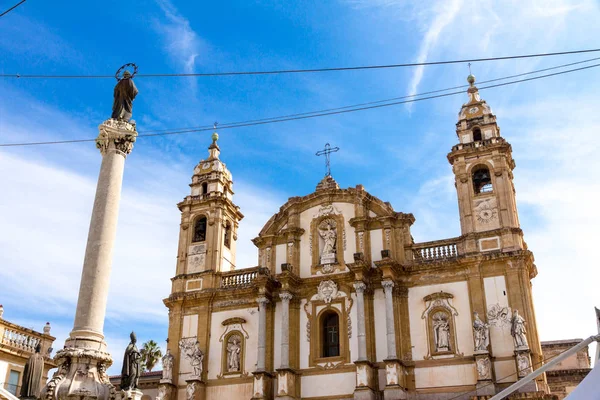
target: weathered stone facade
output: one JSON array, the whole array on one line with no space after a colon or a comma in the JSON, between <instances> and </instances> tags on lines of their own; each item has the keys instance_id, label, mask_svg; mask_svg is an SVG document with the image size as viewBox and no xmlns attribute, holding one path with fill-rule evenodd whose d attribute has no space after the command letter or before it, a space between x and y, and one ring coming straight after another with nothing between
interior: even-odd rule
<instances>
[{"instance_id":1,"label":"weathered stone facade","mask_svg":"<svg viewBox=\"0 0 600 400\"><path fill-rule=\"evenodd\" d=\"M510 145L500 134L496 119L472 82L468 101L461 109L456 129L459 142L447 156L456 178L462 236L416 244L410 230L415 220L413 214L395 211L391 204L369 194L361 185L342 190L331 176L325 177L311 194L290 198L268 222L253 241L259 251L256 268L235 269L235 244L237 227L243 216L232 201L232 176L219 159L218 135L213 137L208 159L200 162L194 171L191 194L178 204L182 217L176 274L172 279L172 294L164 301L169 310L169 348L174 357L172 399L235 399L397 399L410 397L416 399L463 398L493 394L541 364L542 356L532 299L531 281L538 273L519 226L512 172L515 166ZM182 352L181 341L195 343L202 354L201 376L196 377L189 353ZM544 374L525 389L530 392L548 393Z\"/></svg>"},{"instance_id":2,"label":"weathered stone facade","mask_svg":"<svg viewBox=\"0 0 600 400\"><path fill-rule=\"evenodd\" d=\"M559 363L546 373L549 387L552 393L558 396L559 399L564 399L587 375L591 370L591 362L587 346L586 347L567 359ZM556 356L580 343L583 339L566 340L550 341L541 343L544 359L549 360Z\"/></svg>"}]
</instances>

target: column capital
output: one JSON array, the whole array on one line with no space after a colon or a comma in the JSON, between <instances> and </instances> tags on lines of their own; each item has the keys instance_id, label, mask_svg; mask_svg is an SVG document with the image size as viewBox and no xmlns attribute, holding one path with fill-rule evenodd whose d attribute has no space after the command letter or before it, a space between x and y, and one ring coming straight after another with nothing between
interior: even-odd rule
<instances>
[{"instance_id":1,"label":"column capital","mask_svg":"<svg viewBox=\"0 0 600 400\"><path fill-rule=\"evenodd\" d=\"M367 287L365 283L361 281L358 281L353 283L353 285L357 293L360 293L363 294Z\"/></svg>"},{"instance_id":2,"label":"column capital","mask_svg":"<svg viewBox=\"0 0 600 400\"><path fill-rule=\"evenodd\" d=\"M112 144L114 148L125 155L125 156L131 153L138 134L136 130L136 124L122 120L116 120L111 118L103 122L99 127L99 134L96 140L96 146L104 156Z\"/></svg>"},{"instance_id":3,"label":"column capital","mask_svg":"<svg viewBox=\"0 0 600 400\"><path fill-rule=\"evenodd\" d=\"M263 296L257 298L257 301L260 306L264 306L269 303L270 303L270 301L267 297Z\"/></svg>"},{"instance_id":4,"label":"column capital","mask_svg":"<svg viewBox=\"0 0 600 400\"><path fill-rule=\"evenodd\" d=\"M279 298L280 296L281 300L285 302L289 302L293 297L293 296L290 292L286 291L284 291L279 293Z\"/></svg>"},{"instance_id":5,"label":"column capital","mask_svg":"<svg viewBox=\"0 0 600 400\"><path fill-rule=\"evenodd\" d=\"M389 292L391 293L391 291L395 285L395 283L391 280L384 280L380 282L383 288L386 293Z\"/></svg>"}]
</instances>

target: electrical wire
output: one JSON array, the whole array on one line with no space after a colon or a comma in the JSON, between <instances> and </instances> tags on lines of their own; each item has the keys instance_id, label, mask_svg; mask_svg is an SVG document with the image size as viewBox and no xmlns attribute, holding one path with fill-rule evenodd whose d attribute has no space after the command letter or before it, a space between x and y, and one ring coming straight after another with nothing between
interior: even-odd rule
<instances>
[{"instance_id":1,"label":"electrical wire","mask_svg":"<svg viewBox=\"0 0 600 400\"><path fill-rule=\"evenodd\" d=\"M137 74L135 78L148 77L202 77L252 75L265 75L307 73L360 70L397 68L404 67L409 67L472 63L479 62L508 60L578 54L594 52L599 52L600 48L592 49L557 52L507 56L440 61L378 65L323 68L256 71L238 71L203 73L177 73ZM33 74L0 74L0 77L7 78L50 79L67 79L114 78L114 75L55 75Z\"/></svg>"},{"instance_id":2,"label":"electrical wire","mask_svg":"<svg viewBox=\"0 0 600 400\"><path fill-rule=\"evenodd\" d=\"M219 125L218 130L231 129L243 127L261 125L327 116L392 106L397 105L463 94L463 91L452 92L417 98L392 102L384 104L379 104L334 111L323 112L306 115L291 117L275 117L271 119L259 122L241 122L224 125ZM479 87L479 90L482 90L511 85L519 83L542 79L546 78L589 69L599 67L600 63L592 65L523 79ZM94 141L97 139L78 139L72 140L37 142L10 143L0 144L0 147L15 147L20 146L43 145L73 143ZM199 132L213 130L214 126L205 128L176 130L158 133L138 134L138 137L150 137Z\"/></svg>"},{"instance_id":3,"label":"electrical wire","mask_svg":"<svg viewBox=\"0 0 600 400\"><path fill-rule=\"evenodd\" d=\"M375 104L379 104L408 98L412 98L432 94L446 92L452 90L460 89L470 87L466 84L443 89L439 89L418 94L408 95L369 102L327 109L286 115L278 117L273 117L243 121L235 123L224 123L221 125L226 125L266 121L284 118L314 114L324 112L341 110ZM600 60L600 57L593 58L571 63L556 66L532 71L524 73L486 80L476 83L482 84L515 78L567 67L587 63L593 61ZM176 128L149 130L140 131L140 133L168 132L176 130L201 129L211 129L211 125Z\"/></svg>"},{"instance_id":4,"label":"electrical wire","mask_svg":"<svg viewBox=\"0 0 600 400\"><path fill-rule=\"evenodd\" d=\"M0 13L0 17L1 17L7 14L25 2L27 0L23 0L18 3L5 11L1 14Z\"/></svg>"}]
</instances>

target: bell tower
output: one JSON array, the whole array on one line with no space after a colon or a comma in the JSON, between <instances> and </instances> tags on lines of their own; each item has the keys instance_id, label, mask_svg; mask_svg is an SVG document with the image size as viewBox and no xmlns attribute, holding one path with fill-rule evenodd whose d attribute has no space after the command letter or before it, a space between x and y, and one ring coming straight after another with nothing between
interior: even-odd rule
<instances>
[{"instance_id":1,"label":"bell tower","mask_svg":"<svg viewBox=\"0 0 600 400\"><path fill-rule=\"evenodd\" d=\"M235 269L237 232L239 221L244 217L238 207L233 202L233 182L231 173L219 158L218 134L214 132L212 136L212 144L208 147L209 157L200 161L194 169L191 186L191 194L177 205L181 213L181 222L178 255L177 275L197 274L205 271L224 272Z\"/></svg>"},{"instance_id":2,"label":"bell tower","mask_svg":"<svg viewBox=\"0 0 600 400\"><path fill-rule=\"evenodd\" d=\"M448 155L448 159L453 168L458 199L461 230L462 235L466 237L465 252L473 252L499 250L508 251L522 249L526 246L523 241L518 217L512 171L515 167L511 146L501 135L494 115L485 100L481 99L472 74L467 79L470 85L467 91L469 101L460 109L456 130L459 141Z\"/></svg>"}]
</instances>

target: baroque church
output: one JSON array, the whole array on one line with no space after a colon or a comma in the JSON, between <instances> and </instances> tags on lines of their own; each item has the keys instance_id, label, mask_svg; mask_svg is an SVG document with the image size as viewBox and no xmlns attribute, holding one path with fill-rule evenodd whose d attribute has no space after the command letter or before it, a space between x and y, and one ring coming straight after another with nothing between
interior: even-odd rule
<instances>
[{"instance_id":1,"label":"baroque church","mask_svg":"<svg viewBox=\"0 0 600 400\"><path fill-rule=\"evenodd\" d=\"M173 400L254 399L461 399L494 394L530 372L543 360L530 287L537 270L520 228L513 182L514 163L510 144L502 137L494 114L479 94L473 76L469 75L468 102L461 107L456 125L457 142L447 155L455 177L462 236L416 244L410 230L416 220L412 213L396 211L391 203L376 198L359 185L342 190L330 174L320 181L312 194L290 198L266 223L253 241L258 250L257 267L235 269L237 232L244 215L234 201L233 176L221 159L217 133L213 134L208 157L194 168L190 193L177 205L181 213L179 244L171 294L163 301L169 311L168 349L157 399ZM544 373L526 388L527 392L547 392L548 387Z\"/></svg>"}]
</instances>

